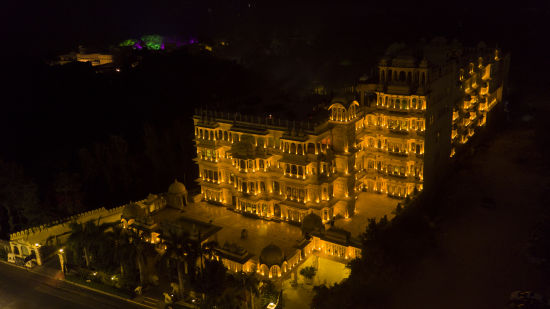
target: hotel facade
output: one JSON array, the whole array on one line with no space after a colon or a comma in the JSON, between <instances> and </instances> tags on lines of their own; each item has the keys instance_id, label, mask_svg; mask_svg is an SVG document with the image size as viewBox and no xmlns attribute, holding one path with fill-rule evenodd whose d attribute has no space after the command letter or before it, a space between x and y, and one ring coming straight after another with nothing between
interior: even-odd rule
<instances>
[{"instance_id":1,"label":"hotel facade","mask_svg":"<svg viewBox=\"0 0 550 309\"><path fill-rule=\"evenodd\" d=\"M359 191L373 192L399 198L404 198L429 187L436 187L456 152L466 147L469 139L486 126L492 110L502 102L506 87L510 56L502 56L499 50L480 46L468 49L442 42L433 42L418 49L404 49L388 53L379 61L377 82L358 83L351 94L333 98L325 108L324 118L315 122L297 122L266 117L248 116L233 112L197 110L194 117L195 136L201 193L204 200L225 205L243 213L261 217L300 222L309 213L318 214L325 223L336 216L347 217L352 216Z\"/></svg>"}]
</instances>

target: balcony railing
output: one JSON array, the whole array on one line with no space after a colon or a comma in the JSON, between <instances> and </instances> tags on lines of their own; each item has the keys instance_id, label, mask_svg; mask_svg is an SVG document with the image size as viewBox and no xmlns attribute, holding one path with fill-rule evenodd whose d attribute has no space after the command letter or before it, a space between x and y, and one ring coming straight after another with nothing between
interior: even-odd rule
<instances>
[{"instance_id":1,"label":"balcony railing","mask_svg":"<svg viewBox=\"0 0 550 309\"><path fill-rule=\"evenodd\" d=\"M388 154L396 156L404 157L408 156L408 153L406 152L396 152L388 150Z\"/></svg>"},{"instance_id":2,"label":"balcony railing","mask_svg":"<svg viewBox=\"0 0 550 309\"><path fill-rule=\"evenodd\" d=\"M398 134L406 135L410 132L406 129L397 129L391 128L389 130L391 133Z\"/></svg>"}]
</instances>

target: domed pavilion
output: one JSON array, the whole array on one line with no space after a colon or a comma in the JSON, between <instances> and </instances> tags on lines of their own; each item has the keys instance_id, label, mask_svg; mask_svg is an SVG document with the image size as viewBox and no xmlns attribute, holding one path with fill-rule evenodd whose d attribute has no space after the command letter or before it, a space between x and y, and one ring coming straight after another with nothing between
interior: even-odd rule
<instances>
[{"instance_id":1,"label":"domed pavilion","mask_svg":"<svg viewBox=\"0 0 550 309\"><path fill-rule=\"evenodd\" d=\"M184 184L180 182L176 179L169 187L167 195L167 202L169 206L178 209L183 209L183 207L188 205L188 193Z\"/></svg>"},{"instance_id":2,"label":"domed pavilion","mask_svg":"<svg viewBox=\"0 0 550 309\"><path fill-rule=\"evenodd\" d=\"M274 244L270 244L263 248L260 255L259 262L259 266L258 271L264 276L271 278L276 278L281 276L283 271L286 271L287 266L287 262L283 252L281 248Z\"/></svg>"}]
</instances>

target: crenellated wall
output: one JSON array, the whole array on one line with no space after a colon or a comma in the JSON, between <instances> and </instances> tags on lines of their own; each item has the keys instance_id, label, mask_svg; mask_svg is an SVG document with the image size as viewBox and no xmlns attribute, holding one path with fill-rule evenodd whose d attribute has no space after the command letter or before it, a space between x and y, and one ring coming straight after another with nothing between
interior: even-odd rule
<instances>
[{"instance_id":1,"label":"crenellated wall","mask_svg":"<svg viewBox=\"0 0 550 309\"><path fill-rule=\"evenodd\" d=\"M109 210L103 207L75 215L60 220L56 220L52 222L20 231L10 234L10 243L11 251L14 252L14 246L19 248L20 255L23 255L21 248L23 246L28 247L28 253L34 248L52 244L60 244L64 242L70 231L70 223L74 222L83 223L92 220L98 220L99 223L109 223L119 221L123 210L126 205L123 205Z\"/></svg>"}]
</instances>

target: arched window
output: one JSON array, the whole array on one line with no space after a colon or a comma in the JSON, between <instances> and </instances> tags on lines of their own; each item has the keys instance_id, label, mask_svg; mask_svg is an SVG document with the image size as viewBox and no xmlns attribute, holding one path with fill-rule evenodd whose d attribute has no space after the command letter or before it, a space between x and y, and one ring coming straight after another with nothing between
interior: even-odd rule
<instances>
[{"instance_id":1,"label":"arched window","mask_svg":"<svg viewBox=\"0 0 550 309\"><path fill-rule=\"evenodd\" d=\"M214 136L213 131L210 131L210 138L208 139L213 140L214 138Z\"/></svg>"},{"instance_id":2,"label":"arched window","mask_svg":"<svg viewBox=\"0 0 550 309\"><path fill-rule=\"evenodd\" d=\"M381 82L384 82L385 80L385 73L383 69L381 72L381 79L380 77Z\"/></svg>"},{"instance_id":3,"label":"arched window","mask_svg":"<svg viewBox=\"0 0 550 309\"><path fill-rule=\"evenodd\" d=\"M399 81L405 81L406 78L404 70L403 72L402 70L399 74Z\"/></svg>"},{"instance_id":4,"label":"arched window","mask_svg":"<svg viewBox=\"0 0 550 309\"><path fill-rule=\"evenodd\" d=\"M399 108L400 106L400 100L398 99L396 99L395 104L391 107L394 108Z\"/></svg>"},{"instance_id":5,"label":"arched window","mask_svg":"<svg viewBox=\"0 0 550 309\"><path fill-rule=\"evenodd\" d=\"M401 107L402 109L406 109L407 107L407 101L408 100L404 99L402 101Z\"/></svg>"},{"instance_id":6,"label":"arched window","mask_svg":"<svg viewBox=\"0 0 550 309\"><path fill-rule=\"evenodd\" d=\"M296 147L295 143L291 143L290 148L290 153L295 154L296 152Z\"/></svg>"},{"instance_id":7,"label":"arched window","mask_svg":"<svg viewBox=\"0 0 550 309\"><path fill-rule=\"evenodd\" d=\"M302 155L303 153L303 149L302 144L298 144L297 151L298 149L298 154Z\"/></svg>"},{"instance_id":8,"label":"arched window","mask_svg":"<svg viewBox=\"0 0 550 309\"><path fill-rule=\"evenodd\" d=\"M291 173L294 175L298 174L297 173L297 169L296 165L292 165L291 168Z\"/></svg>"},{"instance_id":9,"label":"arched window","mask_svg":"<svg viewBox=\"0 0 550 309\"><path fill-rule=\"evenodd\" d=\"M228 134L227 131L224 131L223 135L224 133L224 140L226 140L227 142L228 138Z\"/></svg>"},{"instance_id":10,"label":"arched window","mask_svg":"<svg viewBox=\"0 0 550 309\"><path fill-rule=\"evenodd\" d=\"M412 101L412 107L410 108L416 109L416 98L413 98Z\"/></svg>"}]
</instances>

